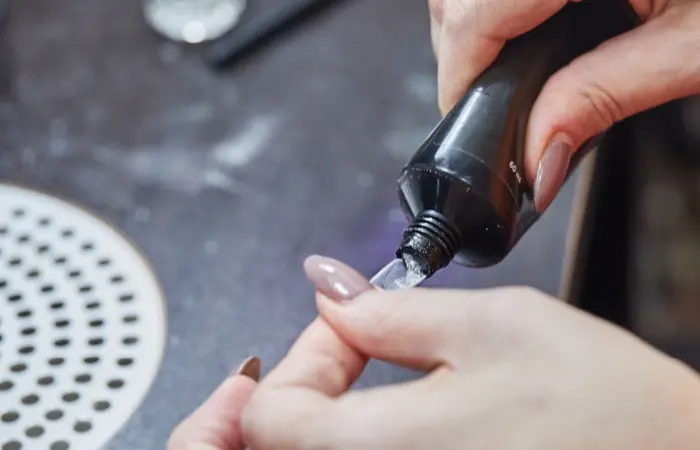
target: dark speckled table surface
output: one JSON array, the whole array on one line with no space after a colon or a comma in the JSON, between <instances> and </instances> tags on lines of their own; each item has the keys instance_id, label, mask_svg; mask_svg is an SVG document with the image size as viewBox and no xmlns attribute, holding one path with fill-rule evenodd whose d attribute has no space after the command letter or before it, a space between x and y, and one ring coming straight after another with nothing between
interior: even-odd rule
<instances>
[{"instance_id":1,"label":"dark speckled table surface","mask_svg":"<svg viewBox=\"0 0 700 450\"><path fill-rule=\"evenodd\" d=\"M46 190L83 204L107 218L134 238L153 263L168 298L168 348L161 371L145 402L107 448L133 450L162 448L171 428L190 411L246 356L260 355L268 369L280 359L299 332L315 315L311 286L304 279L300 263L309 253L323 253L349 262L370 276L391 257L404 221L398 208L394 184L402 164L439 119L435 104L435 68L429 41L426 1L355 0L308 24L250 61L226 73L215 73L203 64L196 48L184 48L162 40L145 25L138 1L17 0L9 31L14 53L11 96L0 105L0 178ZM560 280L573 193L571 181L547 214L502 265L486 270L446 269L429 284L477 288L508 284L527 284L556 294ZM410 378L413 374L388 365L373 363L358 385L372 385ZM279 0L252 0L249 16Z\"/></svg>"}]
</instances>

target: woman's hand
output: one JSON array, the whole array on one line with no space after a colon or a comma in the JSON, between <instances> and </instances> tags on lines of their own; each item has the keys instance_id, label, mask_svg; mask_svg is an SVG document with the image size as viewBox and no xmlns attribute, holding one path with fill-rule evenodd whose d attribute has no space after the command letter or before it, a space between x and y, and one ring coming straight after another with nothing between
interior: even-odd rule
<instances>
[{"instance_id":1,"label":"woman's hand","mask_svg":"<svg viewBox=\"0 0 700 450\"><path fill-rule=\"evenodd\" d=\"M678 98L700 93L700 0L628 0L644 24L633 30L608 41L593 51L580 57L554 75L545 86L533 109L529 124L526 151L526 176L534 186L536 206L539 211L546 209L563 183L571 155L586 140L602 132L621 119ZM438 64L439 106L445 114L464 94L469 84L494 61L506 41L525 33L549 18L566 4L568 0L429 0L432 19L432 41Z\"/></svg>"},{"instance_id":2,"label":"woman's hand","mask_svg":"<svg viewBox=\"0 0 700 450\"><path fill-rule=\"evenodd\" d=\"M700 441L700 381L697 374L625 332L529 288L512 288L483 291L373 291L361 275L333 260L315 257L307 261L307 272L319 289L318 306L323 319L314 322L279 366L259 385L243 415L243 434L251 450L362 449L473 449L518 450L531 449L586 450L632 449L637 450L696 450ZM426 377L414 382L346 393L366 363L365 355L427 372Z\"/></svg>"}]
</instances>

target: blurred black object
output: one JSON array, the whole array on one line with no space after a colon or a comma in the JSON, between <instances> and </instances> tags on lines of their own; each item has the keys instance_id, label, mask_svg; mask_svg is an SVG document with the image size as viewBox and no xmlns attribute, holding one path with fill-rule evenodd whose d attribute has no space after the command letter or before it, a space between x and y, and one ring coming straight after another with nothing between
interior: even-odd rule
<instances>
[{"instance_id":1,"label":"blurred black object","mask_svg":"<svg viewBox=\"0 0 700 450\"><path fill-rule=\"evenodd\" d=\"M12 0L0 0L0 101L5 100L9 97L11 86L11 64L12 60L10 39L8 29Z\"/></svg>"},{"instance_id":2,"label":"blurred black object","mask_svg":"<svg viewBox=\"0 0 700 450\"><path fill-rule=\"evenodd\" d=\"M627 119L612 130L610 138L597 154L588 204L583 216L585 220L576 240L577 256L573 266L570 300L584 310L626 328L664 352L685 362L700 371L700 282L696 276L700 257L700 169L697 149L693 154L692 142L698 142L697 137L690 135L680 120L682 107L689 107L698 98L687 98Z\"/></svg>"},{"instance_id":3,"label":"blurred black object","mask_svg":"<svg viewBox=\"0 0 700 450\"><path fill-rule=\"evenodd\" d=\"M279 7L266 12L243 23L233 30L211 44L205 54L206 61L215 68L223 68L232 64L267 44L275 38L328 7L341 2L343 0L289 0Z\"/></svg>"},{"instance_id":4,"label":"blurred black object","mask_svg":"<svg viewBox=\"0 0 700 450\"><path fill-rule=\"evenodd\" d=\"M630 231L632 227L633 180L634 176L630 162L634 159L634 149L632 136L635 118L626 120L614 127L597 153L594 170L591 179L591 189L589 200L584 213L584 221L577 244L580 248L573 270L573 286L569 300L584 310L625 328L631 328L631 299L629 281L630 247L632 243Z\"/></svg>"},{"instance_id":5,"label":"blurred black object","mask_svg":"<svg viewBox=\"0 0 700 450\"><path fill-rule=\"evenodd\" d=\"M11 0L0 0L0 30L4 30L7 26L9 18L11 6Z\"/></svg>"},{"instance_id":6,"label":"blurred black object","mask_svg":"<svg viewBox=\"0 0 700 450\"><path fill-rule=\"evenodd\" d=\"M670 156L676 159L678 163L691 165L695 167L700 167L700 95L680 99L661 106L655 110L655 117L663 124L665 133L671 144L669 148Z\"/></svg>"}]
</instances>

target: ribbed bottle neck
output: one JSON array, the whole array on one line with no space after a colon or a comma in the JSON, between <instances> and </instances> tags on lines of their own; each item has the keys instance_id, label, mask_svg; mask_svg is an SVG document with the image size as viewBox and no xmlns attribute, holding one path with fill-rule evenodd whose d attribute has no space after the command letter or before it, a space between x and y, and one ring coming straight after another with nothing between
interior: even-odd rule
<instances>
[{"instance_id":1,"label":"ribbed bottle neck","mask_svg":"<svg viewBox=\"0 0 700 450\"><path fill-rule=\"evenodd\" d=\"M461 247L462 243L462 237L455 227L443 216L435 211L430 210L419 213L405 230L397 254L398 258L404 258L404 255L409 255L419 263L424 274L429 277L439 270L447 266L455 256Z\"/></svg>"}]
</instances>

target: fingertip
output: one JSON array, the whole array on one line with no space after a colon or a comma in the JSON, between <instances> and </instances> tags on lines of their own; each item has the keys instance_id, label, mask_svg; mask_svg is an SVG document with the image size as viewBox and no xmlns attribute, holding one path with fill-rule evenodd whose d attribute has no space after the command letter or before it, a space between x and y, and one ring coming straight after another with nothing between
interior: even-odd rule
<instances>
[{"instance_id":1,"label":"fingertip","mask_svg":"<svg viewBox=\"0 0 700 450\"><path fill-rule=\"evenodd\" d=\"M438 104L438 108L441 118L445 118L449 113L454 106L455 103L447 98L441 98Z\"/></svg>"},{"instance_id":2,"label":"fingertip","mask_svg":"<svg viewBox=\"0 0 700 450\"><path fill-rule=\"evenodd\" d=\"M237 420L250 399L258 385L258 382L248 374L241 373L237 373L228 377L210 397L200 409L206 413L207 417L221 415L225 418Z\"/></svg>"},{"instance_id":3,"label":"fingertip","mask_svg":"<svg viewBox=\"0 0 700 450\"><path fill-rule=\"evenodd\" d=\"M447 56L446 58L444 51L440 50L438 54L438 74L437 78L438 92L437 106L442 118L446 117L450 110L452 109L454 102L453 98L454 86L458 82L455 77L448 74L450 64L451 64ZM444 36L441 40L441 48L444 47ZM466 90L466 85L463 89Z\"/></svg>"},{"instance_id":4,"label":"fingertip","mask_svg":"<svg viewBox=\"0 0 700 450\"><path fill-rule=\"evenodd\" d=\"M533 189L536 211L540 213L544 212L549 206L557 195L566 179L569 169L570 161L574 151L570 139L564 133L558 133L549 143L540 159L534 184Z\"/></svg>"},{"instance_id":5,"label":"fingertip","mask_svg":"<svg viewBox=\"0 0 700 450\"><path fill-rule=\"evenodd\" d=\"M322 317L334 320L341 320L344 315L350 314L357 309L352 306L359 306L359 309L364 309L363 305L376 302L391 302L392 294L396 291L385 291L373 287L373 288L362 291L349 301L339 302L333 298L326 295L323 292L317 291L316 296L316 302L319 313Z\"/></svg>"},{"instance_id":6,"label":"fingertip","mask_svg":"<svg viewBox=\"0 0 700 450\"><path fill-rule=\"evenodd\" d=\"M461 76L455 73L450 66L452 65L447 56L444 56L444 52L441 52L439 57L438 66L438 109L442 118L445 118L454 107L462 96L464 96L471 80L466 80L466 76Z\"/></svg>"},{"instance_id":7,"label":"fingertip","mask_svg":"<svg viewBox=\"0 0 700 450\"><path fill-rule=\"evenodd\" d=\"M322 293L327 297L338 302L344 302L351 301L358 295L367 290L372 290L373 287L366 278L356 270L348 265L337 260L330 258L318 256L312 256L305 261L304 268L307 277L315 286L318 292Z\"/></svg>"},{"instance_id":8,"label":"fingertip","mask_svg":"<svg viewBox=\"0 0 700 450\"><path fill-rule=\"evenodd\" d=\"M440 48L438 60L438 88L439 108L443 117L447 115L462 99L475 81L496 59L506 41L475 35L462 29L450 31L447 27L443 27L443 31L440 40Z\"/></svg>"},{"instance_id":9,"label":"fingertip","mask_svg":"<svg viewBox=\"0 0 700 450\"><path fill-rule=\"evenodd\" d=\"M256 382L260 381L262 366L261 359L258 357L253 356L246 359L232 374L232 376L242 376L247 377L251 379Z\"/></svg>"},{"instance_id":10,"label":"fingertip","mask_svg":"<svg viewBox=\"0 0 700 450\"><path fill-rule=\"evenodd\" d=\"M443 22L444 14L444 0L428 0L428 5L431 17L436 23L440 24Z\"/></svg>"},{"instance_id":11,"label":"fingertip","mask_svg":"<svg viewBox=\"0 0 700 450\"><path fill-rule=\"evenodd\" d=\"M581 106L575 103L580 102L579 96L571 95L567 89L560 87L553 77L544 87L532 108L528 125L525 156L525 176L530 186L534 187L537 182L539 169L546 150L554 142L564 142L572 153L577 151L583 141L589 137L585 131L587 127L577 114Z\"/></svg>"},{"instance_id":12,"label":"fingertip","mask_svg":"<svg viewBox=\"0 0 700 450\"><path fill-rule=\"evenodd\" d=\"M454 91L459 90L466 91L467 85L461 81L464 78L462 74L466 69L460 61L455 61L456 58L452 38L444 25L440 30L439 40L438 38L439 45L436 58L438 63L437 70L438 98L437 104L439 112L443 118L448 114L456 102ZM463 88L456 88L454 87L464 84Z\"/></svg>"},{"instance_id":13,"label":"fingertip","mask_svg":"<svg viewBox=\"0 0 700 450\"><path fill-rule=\"evenodd\" d=\"M430 34L433 53L436 60L438 62L440 43L440 38L442 33L441 18L440 19L433 13L430 17Z\"/></svg>"}]
</instances>

